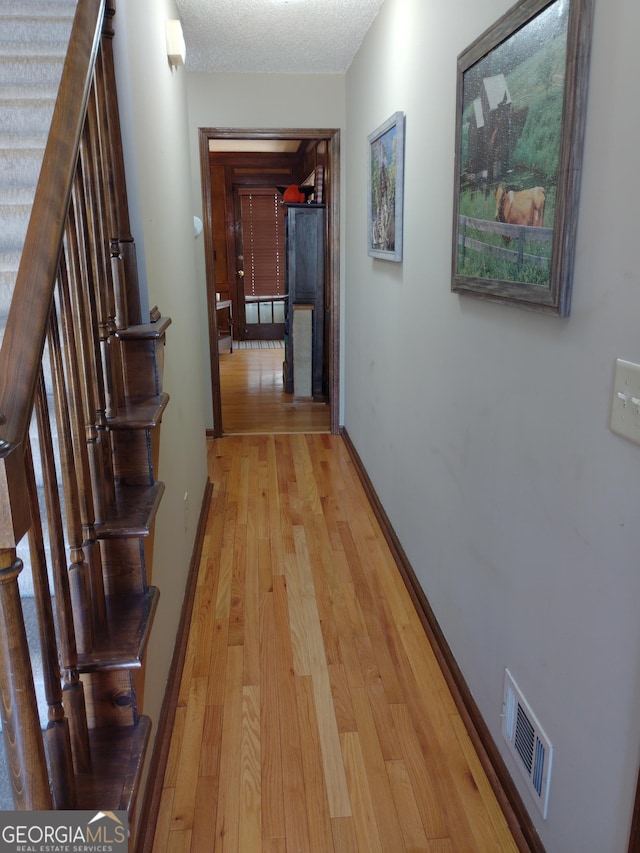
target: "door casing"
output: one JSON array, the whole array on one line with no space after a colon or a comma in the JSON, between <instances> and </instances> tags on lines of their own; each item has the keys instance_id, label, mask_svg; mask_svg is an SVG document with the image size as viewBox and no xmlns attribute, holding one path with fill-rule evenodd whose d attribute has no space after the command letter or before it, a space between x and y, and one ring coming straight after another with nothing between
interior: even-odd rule
<instances>
[{"instance_id":1,"label":"door casing","mask_svg":"<svg viewBox=\"0 0 640 853\"><path fill-rule=\"evenodd\" d=\"M328 277L329 325L328 346L330 429L333 434L339 433L339 411L340 269L339 247L340 241L340 129L266 129L200 128L199 133L205 262L213 419L213 438L224 435L221 394L215 281L213 258L212 190L209 163L209 141L213 139L236 140L258 139L262 140L293 139L326 140L328 151L328 164L324 182L330 184L328 219L327 268Z\"/></svg>"}]
</instances>

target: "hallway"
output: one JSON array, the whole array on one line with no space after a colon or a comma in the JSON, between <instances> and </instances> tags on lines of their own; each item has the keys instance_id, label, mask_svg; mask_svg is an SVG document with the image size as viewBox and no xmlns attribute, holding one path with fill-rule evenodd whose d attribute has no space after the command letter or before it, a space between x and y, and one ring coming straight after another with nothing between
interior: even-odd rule
<instances>
[{"instance_id":1,"label":"hallway","mask_svg":"<svg viewBox=\"0 0 640 853\"><path fill-rule=\"evenodd\" d=\"M456 853L463 851L516 851L516 846L468 736L341 437L326 434L232 436L208 442L208 466L213 492L198 578L187 652L155 838L154 853L225 851L248 853L358 851Z\"/></svg>"}]
</instances>

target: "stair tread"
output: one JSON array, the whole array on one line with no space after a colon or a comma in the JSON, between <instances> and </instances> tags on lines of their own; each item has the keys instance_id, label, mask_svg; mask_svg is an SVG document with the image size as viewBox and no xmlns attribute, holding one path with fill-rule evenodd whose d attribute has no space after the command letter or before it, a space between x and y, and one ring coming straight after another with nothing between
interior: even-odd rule
<instances>
[{"instance_id":1,"label":"stair tread","mask_svg":"<svg viewBox=\"0 0 640 853\"><path fill-rule=\"evenodd\" d=\"M121 408L114 417L108 419L107 424L110 430L143 429L158 427L169 400L169 394L164 393L158 396L146 399L129 401L126 407Z\"/></svg>"},{"instance_id":2,"label":"stair tread","mask_svg":"<svg viewBox=\"0 0 640 853\"><path fill-rule=\"evenodd\" d=\"M93 767L91 774L76 774L76 785L78 793L77 809L88 810L114 811L123 810L131 814L133 810L151 729L151 721L147 716L141 716L136 726L103 727L90 730L89 734Z\"/></svg>"},{"instance_id":3,"label":"stair tread","mask_svg":"<svg viewBox=\"0 0 640 853\"><path fill-rule=\"evenodd\" d=\"M7 17L22 18L26 17L30 18L37 17L73 17L74 12L77 5L77 0L38 0L38 4L34 11L34 5L33 0L23 0L22 4L17 0L0 0L0 12Z\"/></svg>"},{"instance_id":4,"label":"stair tread","mask_svg":"<svg viewBox=\"0 0 640 853\"><path fill-rule=\"evenodd\" d=\"M22 251L10 250L11 251L4 250L0 250L0 271L5 271L10 272L17 271L21 259Z\"/></svg>"},{"instance_id":5,"label":"stair tread","mask_svg":"<svg viewBox=\"0 0 640 853\"><path fill-rule=\"evenodd\" d=\"M132 596L110 596L106 597L107 618L104 630L95 637L93 652L78 654L78 670L83 673L116 669L125 669L140 668L146 647L160 593L156 587L149 587L144 594Z\"/></svg>"},{"instance_id":6,"label":"stair tread","mask_svg":"<svg viewBox=\"0 0 640 853\"><path fill-rule=\"evenodd\" d=\"M158 339L163 336L171 322L171 317L160 317L160 319L153 323L134 325L128 327L117 331L116 336L123 340L131 340Z\"/></svg>"},{"instance_id":7,"label":"stair tread","mask_svg":"<svg viewBox=\"0 0 640 853\"><path fill-rule=\"evenodd\" d=\"M55 101L57 97L59 86L49 83L33 83L31 84L20 84L14 85L8 84L0 85L0 100L6 104L17 104L26 103Z\"/></svg>"},{"instance_id":8,"label":"stair tread","mask_svg":"<svg viewBox=\"0 0 640 853\"><path fill-rule=\"evenodd\" d=\"M20 58L29 59L34 62L39 62L43 60L54 59L59 61L66 56L68 45L68 41L38 41L38 54L33 54L33 43L21 40L4 41L0 40L0 49L3 55L2 60L9 61L15 58Z\"/></svg>"},{"instance_id":9,"label":"stair tread","mask_svg":"<svg viewBox=\"0 0 640 853\"><path fill-rule=\"evenodd\" d=\"M108 514L106 520L95 524L97 539L132 538L148 536L161 499L164 492L164 485L161 481L150 485L120 485L116 487L116 505Z\"/></svg>"},{"instance_id":10,"label":"stair tread","mask_svg":"<svg viewBox=\"0 0 640 853\"><path fill-rule=\"evenodd\" d=\"M15 186L0 187L0 204L5 205L27 206L32 207L33 197L34 199L35 188L26 186L21 187Z\"/></svg>"}]
</instances>

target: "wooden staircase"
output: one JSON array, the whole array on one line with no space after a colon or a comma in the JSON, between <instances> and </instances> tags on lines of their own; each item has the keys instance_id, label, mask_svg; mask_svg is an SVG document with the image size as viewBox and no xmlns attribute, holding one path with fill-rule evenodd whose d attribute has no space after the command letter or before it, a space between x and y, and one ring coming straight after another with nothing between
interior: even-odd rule
<instances>
[{"instance_id":1,"label":"wooden staircase","mask_svg":"<svg viewBox=\"0 0 640 853\"><path fill-rule=\"evenodd\" d=\"M163 389L163 355L168 321L155 308L148 319L141 316L134 243L130 233L112 53L114 3L109 0L78 0L69 46L0 351L0 709L5 752L4 768L16 809L65 809L128 810L132 826L151 724L143 714L144 656L160 592L152 584L153 523L165 487L158 479L159 430L168 399ZM25 561L19 558L26 544L39 630L46 709L38 708L20 593L20 577Z\"/></svg>"}]
</instances>

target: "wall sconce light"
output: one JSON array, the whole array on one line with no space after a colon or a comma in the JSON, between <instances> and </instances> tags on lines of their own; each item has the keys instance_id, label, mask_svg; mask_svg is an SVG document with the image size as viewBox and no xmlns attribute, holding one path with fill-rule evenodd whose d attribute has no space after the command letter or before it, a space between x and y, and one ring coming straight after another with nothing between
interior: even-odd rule
<instances>
[{"instance_id":1,"label":"wall sconce light","mask_svg":"<svg viewBox=\"0 0 640 853\"><path fill-rule=\"evenodd\" d=\"M166 20L166 40L167 54L169 62L172 66L177 67L185 64L186 54L186 48L180 20Z\"/></svg>"}]
</instances>

